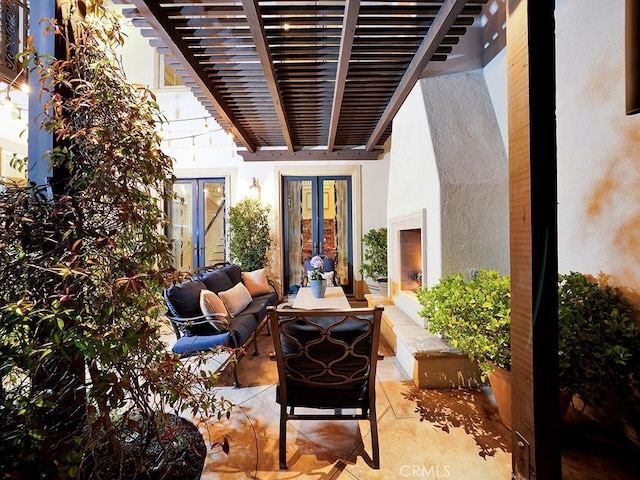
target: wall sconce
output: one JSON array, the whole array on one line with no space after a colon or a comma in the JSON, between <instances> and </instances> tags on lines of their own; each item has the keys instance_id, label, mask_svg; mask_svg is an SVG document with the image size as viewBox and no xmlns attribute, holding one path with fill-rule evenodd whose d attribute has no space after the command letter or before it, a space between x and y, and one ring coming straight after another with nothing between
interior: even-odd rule
<instances>
[{"instance_id":1,"label":"wall sconce","mask_svg":"<svg viewBox=\"0 0 640 480\"><path fill-rule=\"evenodd\" d=\"M260 187L258 179L254 177L252 181L252 183L249 188L250 196L252 198L259 199L260 195L261 187Z\"/></svg>"}]
</instances>

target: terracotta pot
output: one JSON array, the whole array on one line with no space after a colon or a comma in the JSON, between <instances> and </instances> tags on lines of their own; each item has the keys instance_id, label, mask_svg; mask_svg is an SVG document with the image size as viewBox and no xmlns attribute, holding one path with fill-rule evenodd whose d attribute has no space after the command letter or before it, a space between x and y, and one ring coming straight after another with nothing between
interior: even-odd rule
<instances>
[{"instance_id":1,"label":"terracotta pot","mask_svg":"<svg viewBox=\"0 0 640 480\"><path fill-rule=\"evenodd\" d=\"M493 393L500 417L504 425L511 431L512 419L512 400L511 376L511 372L499 367L495 367L493 371L489 375L489 382L492 389Z\"/></svg>"}]
</instances>

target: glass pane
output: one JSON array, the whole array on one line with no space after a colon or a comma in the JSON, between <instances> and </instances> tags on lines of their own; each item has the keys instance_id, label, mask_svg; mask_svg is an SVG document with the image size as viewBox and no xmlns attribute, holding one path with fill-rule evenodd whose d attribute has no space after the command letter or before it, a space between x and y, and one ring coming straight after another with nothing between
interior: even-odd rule
<instances>
[{"instance_id":1,"label":"glass pane","mask_svg":"<svg viewBox=\"0 0 640 480\"><path fill-rule=\"evenodd\" d=\"M184 86L184 83L171 65L167 58L173 59L173 54L161 54L160 57L160 75L161 73L160 87Z\"/></svg>"},{"instance_id":2,"label":"glass pane","mask_svg":"<svg viewBox=\"0 0 640 480\"><path fill-rule=\"evenodd\" d=\"M183 183L177 183L173 185L173 191L180 196L182 200L172 200L170 208L170 216L171 222L169 238L173 239L174 268L182 270L193 270L193 254L192 208L193 204L192 185Z\"/></svg>"},{"instance_id":3,"label":"glass pane","mask_svg":"<svg viewBox=\"0 0 640 480\"><path fill-rule=\"evenodd\" d=\"M327 210L325 207L325 230L324 234L326 255L334 257L336 273L342 285L350 284L349 277L349 225L348 225L350 202L348 196L348 180L333 180L324 184L330 184L331 190L329 197L332 210L330 221L330 231L327 231ZM328 245L332 246L330 250L326 247Z\"/></svg>"},{"instance_id":4,"label":"glass pane","mask_svg":"<svg viewBox=\"0 0 640 480\"><path fill-rule=\"evenodd\" d=\"M303 201L301 207L301 223L300 227L302 232L302 254L300 258L302 262L313 255L317 253L317 247L315 243L316 232L314 236L314 203L312 183L311 181L305 180L306 181L294 182L300 185L301 192Z\"/></svg>"},{"instance_id":5,"label":"glass pane","mask_svg":"<svg viewBox=\"0 0 640 480\"><path fill-rule=\"evenodd\" d=\"M286 183L287 189L287 213L288 213L286 238L288 239L288 244L286 248L287 255L286 264L288 267L288 271L285 276L288 283L287 288L292 285L300 286L303 282L304 278L304 269L303 265L304 257L303 250L311 251L312 237L310 212L304 213L303 191L308 192L310 201L311 182L307 181L298 181L290 180Z\"/></svg>"},{"instance_id":6,"label":"glass pane","mask_svg":"<svg viewBox=\"0 0 640 480\"><path fill-rule=\"evenodd\" d=\"M212 182L204 182L202 188L204 196L204 213L203 217L204 225L203 229L204 233L204 265L211 265L225 261L225 238L224 234L225 218L225 206L224 185L224 181L214 181Z\"/></svg>"}]
</instances>

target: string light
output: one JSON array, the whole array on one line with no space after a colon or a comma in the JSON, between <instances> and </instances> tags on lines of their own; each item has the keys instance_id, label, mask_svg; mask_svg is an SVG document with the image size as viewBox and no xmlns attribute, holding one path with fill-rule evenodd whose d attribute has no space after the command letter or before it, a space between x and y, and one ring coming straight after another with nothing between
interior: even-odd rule
<instances>
[{"instance_id":1,"label":"string light","mask_svg":"<svg viewBox=\"0 0 640 480\"><path fill-rule=\"evenodd\" d=\"M6 90L6 94L3 103L4 110L17 121L21 124L25 123L22 116L22 110L25 110L25 108L15 103L11 97L11 89L16 88L16 83L23 74L25 70L20 70L14 78L7 85ZM23 93L28 93L29 90L27 82L22 82L20 89Z\"/></svg>"},{"instance_id":2,"label":"string light","mask_svg":"<svg viewBox=\"0 0 640 480\"><path fill-rule=\"evenodd\" d=\"M221 127L216 129L211 129L209 123L210 116L203 116L201 117L181 118L169 120L164 119L156 121L159 125L159 135L161 135L161 140L169 143L174 140L183 140L208 134L210 135L209 144L213 145L213 139L211 135L213 133L226 130ZM204 123L203 132L199 134L190 134L179 137L172 137L168 139L164 139L164 133L163 126L166 122L169 126L174 123L198 121L203 119ZM229 131L227 134L232 141L233 139L233 133Z\"/></svg>"},{"instance_id":3,"label":"string light","mask_svg":"<svg viewBox=\"0 0 640 480\"><path fill-rule=\"evenodd\" d=\"M10 114L12 114L14 110L14 106L9 92L9 87L7 87L7 91L6 96L4 103L4 107L6 111Z\"/></svg>"},{"instance_id":4,"label":"string light","mask_svg":"<svg viewBox=\"0 0 640 480\"><path fill-rule=\"evenodd\" d=\"M164 141L169 142L179 140L192 139L206 135L210 135L214 132L216 132L223 131L222 127L218 129L212 130L208 132L204 132L196 134L190 134L178 137L172 137L164 140Z\"/></svg>"}]
</instances>

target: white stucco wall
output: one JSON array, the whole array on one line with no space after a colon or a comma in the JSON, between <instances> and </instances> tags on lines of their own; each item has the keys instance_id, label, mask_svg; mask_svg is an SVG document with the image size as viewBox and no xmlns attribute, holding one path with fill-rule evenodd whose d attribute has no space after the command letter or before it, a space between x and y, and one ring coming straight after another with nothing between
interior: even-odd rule
<instances>
[{"instance_id":1,"label":"white stucco wall","mask_svg":"<svg viewBox=\"0 0 640 480\"><path fill-rule=\"evenodd\" d=\"M625 115L624 0L611 0L605 9L598 0L576 2L557 0L556 5L557 133L558 155L558 260L560 272L578 271L597 275L601 272L609 276L611 283L633 292L640 292L640 115L629 116ZM425 137L429 123L420 109L417 94L413 91L394 121L394 128L388 208L390 218L416 206L428 206L428 194L418 192L435 192L437 188L424 164L433 161L433 142ZM506 55L504 51L483 69L496 118L505 146L508 140L507 121ZM429 259L442 248L431 241L428 247ZM434 282L432 269L426 281ZM429 208L429 218L433 221L433 208Z\"/></svg>"},{"instance_id":2,"label":"white stucco wall","mask_svg":"<svg viewBox=\"0 0 640 480\"><path fill-rule=\"evenodd\" d=\"M441 277L460 272L468 274L475 268L496 269L504 273L509 272L508 171L506 152L487 86L481 70L424 79L419 82L408 97L394 120L388 209L390 223L420 208L426 208L427 214L426 234L427 240L422 254L427 256L423 282L428 285L436 283ZM390 279L391 283L399 281L393 275L397 271L392 251Z\"/></svg>"},{"instance_id":3,"label":"white stucco wall","mask_svg":"<svg viewBox=\"0 0 640 480\"><path fill-rule=\"evenodd\" d=\"M495 112L495 118L498 124L504 144L505 151L508 151L508 94L507 83L506 60L506 49L502 49L492 60L488 65L486 65L483 71L488 90Z\"/></svg>"},{"instance_id":4,"label":"white stucco wall","mask_svg":"<svg viewBox=\"0 0 640 480\"><path fill-rule=\"evenodd\" d=\"M429 268L423 274L423 283L429 284L440 276L441 268L441 229L440 206L440 190L434 152L429 132L430 128L426 113L421 89L419 85L411 91L393 121L392 145L390 159L388 200L387 209L389 222L393 222L398 219L421 209L426 209L427 248L422 250ZM389 282L399 283L397 260L391 252L397 247L398 239L391 239L389 259L390 263Z\"/></svg>"},{"instance_id":5,"label":"white stucco wall","mask_svg":"<svg viewBox=\"0 0 640 480\"><path fill-rule=\"evenodd\" d=\"M625 115L625 77L624 0L610 0L605 8L598 0L575 2L561 0L556 2L557 34L557 131L558 153L558 259L560 272L578 271L595 275L601 272L611 276L612 284L640 291L640 115L630 116Z\"/></svg>"}]
</instances>

